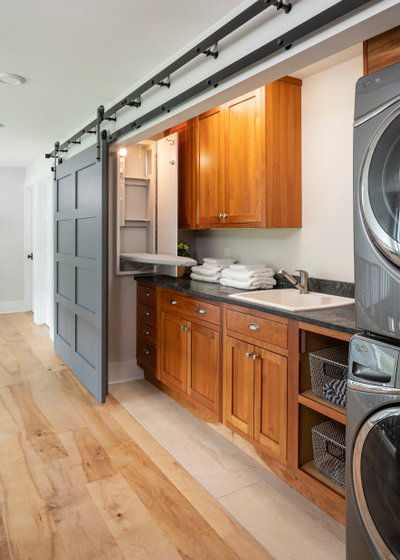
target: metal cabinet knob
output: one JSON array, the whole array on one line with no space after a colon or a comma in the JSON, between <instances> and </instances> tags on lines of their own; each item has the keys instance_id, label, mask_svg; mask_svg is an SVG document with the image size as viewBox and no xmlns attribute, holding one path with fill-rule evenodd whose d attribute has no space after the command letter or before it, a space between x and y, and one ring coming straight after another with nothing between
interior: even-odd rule
<instances>
[{"instance_id":1,"label":"metal cabinet knob","mask_svg":"<svg viewBox=\"0 0 400 560\"><path fill-rule=\"evenodd\" d=\"M149 330L147 329L143 329L143 331L142 331L144 335L149 335Z\"/></svg>"},{"instance_id":2,"label":"metal cabinet knob","mask_svg":"<svg viewBox=\"0 0 400 560\"><path fill-rule=\"evenodd\" d=\"M248 326L249 329L253 331L258 331L260 330L260 326L256 323L250 323Z\"/></svg>"},{"instance_id":3,"label":"metal cabinet knob","mask_svg":"<svg viewBox=\"0 0 400 560\"><path fill-rule=\"evenodd\" d=\"M149 297L150 295L151 294L147 291L145 291L144 294L144 296Z\"/></svg>"},{"instance_id":4,"label":"metal cabinet knob","mask_svg":"<svg viewBox=\"0 0 400 560\"><path fill-rule=\"evenodd\" d=\"M245 356L249 358L250 357L252 357L252 353L251 352L247 352L246 351Z\"/></svg>"},{"instance_id":5,"label":"metal cabinet knob","mask_svg":"<svg viewBox=\"0 0 400 560\"><path fill-rule=\"evenodd\" d=\"M148 311L144 311L144 316L149 317L150 316L150 312Z\"/></svg>"},{"instance_id":6,"label":"metal cabinet knob","mask_svg":"<svg viewBox=\"0 0 400 560\"><path fill-rule=\"evenodd\" d=\"M180 329L186 332L188 332L190 330L189 327L182 325L181 324Z\"/></svg>"},{"instance_id":7,"label":"metal cabinet knob","mask_svg":"<svg viewBox=\"0 0 400 560\"><path fill-rule=\"evenodd\" d=\"M255 360L259 358L260 356L256 354L253 354L252 357L253 360Z\"/></svg>"},{"instance_id":8,"label":"metal cabinet knob","mask_svg":"<svg viewBox=\"0 0 400 560\"><path fill-rule=\"evenodd\" d=\"M196 311L200 314L204 314L206 313L206 309L203 307L201 307Z\"/></svg>"},{"instance_id":9,"label":"metal cabinet knob","mask_svg":"<svg viewBox=\"0 0 400 560\"><path fill-rule=\"evenodd\" d=\"M143 351L143 354L148 355L150 354L150 350L147 348L146 347Z\"/></svg>"},{"instance_id":10,"label":"metal cabinet knob","mask_svg":"<svg viewBox=\"0 0 400 560\"><path fill-rule=\"evenodd\" d=\"M174 299L170 299L170 304L172 305L176 305L177 303L178 302Z\"/></svg>"}]
</instances>

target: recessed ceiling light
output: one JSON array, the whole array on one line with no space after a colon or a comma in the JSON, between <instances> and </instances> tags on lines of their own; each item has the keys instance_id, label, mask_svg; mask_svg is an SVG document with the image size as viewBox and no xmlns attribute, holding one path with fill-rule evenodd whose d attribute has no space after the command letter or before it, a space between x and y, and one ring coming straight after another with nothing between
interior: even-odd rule
<instances>
[{"instance_id":1,"label":"recessed ceiling light","mask_svg":"<svg viewBox=\"0 0 400 560\"><path fill-rule=\"evenodd\" d=\"M25 78L16 74L8 73L0 73L0 83L1 83L14 86L22 84L25 82Z\"/></svg>"}]
</instances>

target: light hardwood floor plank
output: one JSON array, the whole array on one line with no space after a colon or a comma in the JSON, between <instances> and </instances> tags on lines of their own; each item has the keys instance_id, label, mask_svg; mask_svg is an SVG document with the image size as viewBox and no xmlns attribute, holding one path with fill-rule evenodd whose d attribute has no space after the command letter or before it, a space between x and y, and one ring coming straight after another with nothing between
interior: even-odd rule
<instances>
[{"instance_id":1,"label":"light hardwood floor plank","mask_svg":"<svg viewBox=\"0 0 400 560\"><path fill-rule=\"evenodd\" d=\"M52 461L67 456L67 452L62 444L53 428L38 408L33 398L29 383L25 382L8 386L15 400L23 421L27 438L44 461Z\"/></svg>"},{"instance_id":2,"label":"light hardwood floor plank","mask_svg":"<svg viewBox=\"0 0 400 560\"><path fill-rule=\"evenodd\" d=\"M81 383L54 353L45 327L33 325L31 314L0 315L0 439L0 559L25 560L239 560L270 560L270 556L221 507L111 396L105 405L100 405Z\"/></svg>"},{"instance_id":3,"label":"light hardwood floor plank","mask_svg":"<svg viewBox=\"0 0 400 560\"><path fill-rule=\"evenodd\" d=\"M182 560L181 556L138 497L122 475L117 475L89 484L88 488L94 502L103 516L126 559L145 560Z\"/></svg>"}]
</instances>

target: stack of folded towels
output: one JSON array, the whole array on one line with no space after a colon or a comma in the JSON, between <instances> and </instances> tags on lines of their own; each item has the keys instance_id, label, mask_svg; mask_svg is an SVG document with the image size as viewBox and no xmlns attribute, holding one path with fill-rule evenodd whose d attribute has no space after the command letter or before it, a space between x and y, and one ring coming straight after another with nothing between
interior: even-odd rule
<instances>
[{"instance_id":1,"label":"stack of folded towels","mask_svg":"<svg viewBox=\"0 0 400 560\"><path fill-rule=\"evenodd\" d=\"M236 261L233 259L203 258L203 265L191 267L191 279L196 280L210 282L219 283L221 276L222 271L234 263Z\"/></svg>"},{"instance_id":2,"label":"stack of folded towels","mask_svg":"<svg viewBox=\"0 0 400 560\"><path fill-rule=\"evenodd\" d=\"M275 272L274 269L264 264L233 264L221 271L220 285L244 289L269 289L276 285L276 281L274 277Z\"/></svg>"}]
</instances>

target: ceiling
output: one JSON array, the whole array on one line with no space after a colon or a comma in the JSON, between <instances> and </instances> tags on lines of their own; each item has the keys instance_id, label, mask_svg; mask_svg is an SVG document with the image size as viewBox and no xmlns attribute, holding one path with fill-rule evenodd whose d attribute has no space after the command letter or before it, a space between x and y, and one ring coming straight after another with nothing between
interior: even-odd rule
<instances>
[{"instance_id":1,"label":"ceiling","mask_svg":"<svg viewBox=\"0 0 400 560\"><path fill-rule=\"evenodd\" d=\"M72 0L62 3L45 0L22 0L15 2L0 0L0 12L2 16L2 27L0 37L0 71L22 75L26 80L25 84L16 87L0 84L0 124L0 167L24 167L51 149L55 140L62 140L71 135L95 115L96 108L101 104L106 106L130 89L139 80L229 12L241 4L242 0L155 0L148 2L133 0L115 0L111 2L95 0Z\"/></svg>"}]
</instances>

